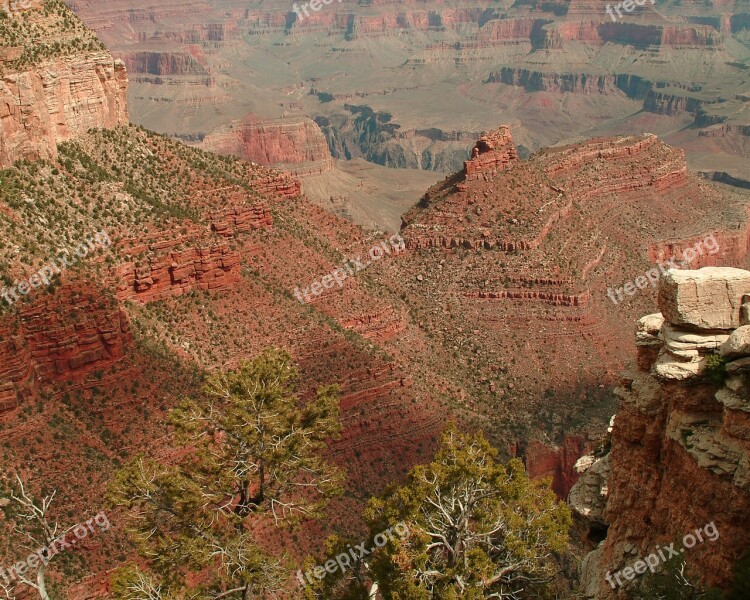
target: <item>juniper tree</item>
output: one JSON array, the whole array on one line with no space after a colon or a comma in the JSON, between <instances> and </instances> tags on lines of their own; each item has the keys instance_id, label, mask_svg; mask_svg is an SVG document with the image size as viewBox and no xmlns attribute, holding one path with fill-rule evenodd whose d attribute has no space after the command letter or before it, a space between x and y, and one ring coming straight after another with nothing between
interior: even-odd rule
<instances>
[{"instance_id":1,"label":"juniper tree","mask_svg":"<svg viewBox=\"0 0 750 600\"><path fill-rule=\"evenodd\" d=\"M140 455L128 463L116 476L109 492L114 503L127 509L128 530L153 572L147 574L133 567L117 573L113 594L122 600L141 598L271 598L289 579L282 560L265 554L255 542L254 528L268 522L282 528L319 516L328 499L341 492L341 474L323 458L328 442L341 434L337 386L318 388L315 399L304 404L293 389L298 373L290 357L285 351L267 350L254 360L242 364L237 370L208 377L203 398L187 400L170 413L169 422L175 427L177 440L184 448L184 457L172 466ZM187 573L201 573L204 583L192 587L186 580Z\"/></svg>"},{"instance_id":2,"label":"juniper tree","mask_svg":"<svg viewBox=\"0 0 750 600\"><path fill-rule=\"evenodd\" d=\"M10 494L10 518L13 523L13 530L23 541L19 543L18 549L29 556L19 556L22 560L12 566L7 574L5 569L0 569L0 587L3 597L11 600L15 598L18 586L24 586L34 589L42 600L50 600L47 588L47 577L48 565L57 542L71 530L62 530L50 513L50 508L56 495L56 490L40 498L35 497L28 489L21 477L15 474L16 484Z\"/></svg>"},{"instance_id":3,"label":"juniper tree","mask_svg":"<svg viewBox=\"0 0 750 600\"><path fill-rule=\"evenodd\" d=\"M515 459L504 465L497 461L497 452L482 435L462 434L451 425L443 435L441 447L432 463L414 468L410 473L405 485L392 487L380 498L373 499L367 508L366 519L373 535L398 522L406 523L409 533L404 539L392 539L370 557L371 574L385 600L467 600L540 597L533 589L543 587L556 570L554 556L566 550L571 517L568 508L557 500L548 483L529 480L521 462Z\"/></svg>"}]
</instances>

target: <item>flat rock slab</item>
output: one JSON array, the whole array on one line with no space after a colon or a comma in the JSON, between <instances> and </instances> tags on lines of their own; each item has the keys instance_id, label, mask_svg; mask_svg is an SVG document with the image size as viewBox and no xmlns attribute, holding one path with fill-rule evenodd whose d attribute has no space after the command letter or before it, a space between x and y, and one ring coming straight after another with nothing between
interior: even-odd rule
<instances>
[{"instance_id":1,"label":"flat rock slab","mask_svg":"<svg viewBox=\"0 0 750 600\"><path fill-rule=\"evenodd\" d=\"M701 359L696 351L694 356L680 356L662 349L654 365L653 370L657 377L663 380L682 381L696 377L702 374L705 369L706 362L705 358Z\"/></svg>"},{"instance_id":2,"label":"flat rock slab","mask_svg":"<svg viewBox=\"0 0 750 600\"><path fill-rule=\"evenodd\" d=\"M717 267L708 267L697 270L671 270L660 280L659 295L659 307L666 320L675 325L704 330L734 329L740 326L740 312L743 296L750 293L750 271L735 268Z\"/></svg>"}]
</instances>

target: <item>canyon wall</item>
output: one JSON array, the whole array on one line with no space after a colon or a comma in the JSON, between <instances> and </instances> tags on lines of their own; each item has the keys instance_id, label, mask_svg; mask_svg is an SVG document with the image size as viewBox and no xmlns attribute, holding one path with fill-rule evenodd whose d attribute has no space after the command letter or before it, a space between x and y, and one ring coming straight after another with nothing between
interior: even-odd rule
<instances>
[{"instance_id":1,"label":"canyon wall","mask_svg":"<svg viewBox=\"0 0 750 600\"><path fill-rule=\"evenodd\" d=\"M131 76L136 73L163 76L182 75L186 76L195 75L208 75L206 69L190 54L186 52L168 52L140 51L123 54L123 60Z\"/></svg>"},{"instance_id":2,"label":"canyon wall","mask_svg":"<svg viewBox=\"0 0 750 600\"><path fill-rule=\"evenodd\" d=\"M618 91L615 75L603 75L595 76L582 73L578 74L572 74L546 73L523 68L503 67L500 71L491 73L487 79L487 83L501 83L514 86L521 87L528 91L550 91L560 93L565 92L587 94L612 94Z\"/></svg>"},{"instance_id":3,"label":"canyon wall","mask_svg":"<svg viewBox=\"0 0 750 600\"><path fill-rule=\"evenodd\" d=\"M50 61L30 70L18 71L6 70L0 80L0 166L6 166L19 159L53 158L57 155L56 145L92 128L117 126L128 123L126 92L127 86L126 68L122 62L113 60L108 53L102 51L65 60Z\"/></svg>"},{"instance_id":4,"label":"canyon wall","mask_svg":"<svg viewBox=\"0 0 750 600\"><path fill-rule=\"evenodd\" d=\"M672 271L660 282L659 313L640 319L636 341L638 349L637 368L624 374L617 392L620 402L611 437L611 450L605 459L612 473L603 478L601 469L592 467L575 486L569 499L578 518L601 530L603 518L608 529L606 538L583 562L583 581L589 598L621 598L638 582L620 575L621 585L608 583L606 578L675 540L679 553L705 585L727 585L734 564L750 546L750 412L750 272L738 269L711 267L695 271ZM687 535L713 522L720 536L693 545ZM607 498L602 518L601 498ZM716 368L718 356L726 366Z\"/></svg>"},{"instance_id":5,"label":"canyon wall","mask_svg":"<svg viewBox=\"0 0 750 600\"><path fill-rule=\"evenodd\" d=\"M333 162L326 139L318 125L308 118L283 119L264 121L249 118L222 127L217 131L205 137L202 144L203 148L222 154L230 154L266 166L276 166L296 175L318 174L332 170Z\"/></svg>"},{"instance_id":6,"label":"canyon wall","mask_svg":"<svg viewBox=\"0 0 750 600\"><path fill-rule=\"evenodd\" d=\"M128 123L126 68L122 62L114 60L92 33L84 28L74 15L61 26L58 13L42 10L41 2L32 2L27 10L12 12L0 21L0 37L3 41L0 51L0 167L9 165L19 159L55 158L57 154L57 145L93 128L118 126Z\"/></svg>"},{"instance_id":7,"label":"canyon wall","mask_svg":"<svg viewBox=\"0 0 750 600\"><path fill-rule=\"evenodd\" d=\"M96 286L80 282L66 284L52 295L37 295L32 302L21 305L15 318L0 319L0 417L14 412L31 385L36 386L56 382L80 380L93 371L109 368L123 358L132 341L128 319L117 303L102 296Z\"/></svg>"}]
</instances>

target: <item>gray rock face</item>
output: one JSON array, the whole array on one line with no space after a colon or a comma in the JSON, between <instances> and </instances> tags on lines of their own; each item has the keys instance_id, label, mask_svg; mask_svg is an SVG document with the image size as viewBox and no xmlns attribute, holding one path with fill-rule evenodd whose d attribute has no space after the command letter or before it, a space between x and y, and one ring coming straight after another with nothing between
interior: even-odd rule
<instances>
[{"instance_id":1,"label":"gray rock face","mask_svg":"<svg viewBox=\"0 0 750 600\"><path fill-rule=\"evenodd\" d=\"M604 513L608 492L607 484L610 473L610 455L606 454L603 458L593 461L591 465L573 486L568 497L568 506L590 522L606 524Z\"/></svg>"},{"instance_id":2,"label":"gray rock face","mask_svg":"<svg viewBox=\"0 0 750 600\"><path fill-rule=\"evenodd\" d=\"M745 325L733 331L726 341L721 346L720 351L722 355L728 358L733 358L743 356L750 356L750 325Z\"/></svg>"},{"instance_id":3,"label":"gray rock face","mask_svg":"<svg viewBox=\"0 0 750 600\"><path fill-rule=\"evenodd\" d=\"M743 295L750 294L750 272L741 269L718 267L708 267L698 270L671 270L660 280L659 295L659 307L666 320L674 325L703 330L734 329L741 325L741 311Z\"/></svg>"}]
</instances>

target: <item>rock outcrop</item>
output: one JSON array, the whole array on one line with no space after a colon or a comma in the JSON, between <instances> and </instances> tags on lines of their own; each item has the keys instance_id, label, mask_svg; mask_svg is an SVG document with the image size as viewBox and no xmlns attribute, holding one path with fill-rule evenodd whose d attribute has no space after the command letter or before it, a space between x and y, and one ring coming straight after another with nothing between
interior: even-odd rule
<instances>
[{"instance_id":1,"label":"rock outcrop","mask_svg":"<svg viewBox=\"0 0 750 600\"><path fill-rule=\"evenodd\" d=\"M86 30L75 15L61 2L55 2L55 7L59 12L47 12L39 6L0 20L0 167L9 165L19 159L53 158L57 156L57 145L93 128L104 127L110 128L128 123L126 67L121 61L115 61L90 31ZM65 15L65 23L73 23L63 26L61 14Z\"/></svg>"},{"instance_id":2,"label":"rock outcrop","mask_svg":"<svg viewBox=\"0 0 750 600\"><path fill-rule=\"evenodd\" d=\"M283 169L296 176L324 173L333 169L333 162L326 139L320 128L314 121L305 118L283 119L267 121L248 118L240 122L232 123L205 137L201 147L222 154L230 154L259 164Z\"/></svg>"},{"instance_id":3,"label":"rock outcrop","mask_svg":"<svg viewBox=\"0 0 750 600\"><path fill-rule=\"evenodd\" d=\"M675 540L682 557L705 585L727 585L734 562L750 548L747 532L750 528L750 345L748 321L750 309L750 272L727 268L707 268L696 271L671 271L662 281L659 296L660 313L642 318L639 323L636 343L639 351L637 370L625 374L618 392L620 405L612 434L612 446L607 458L612 470L604 486L599 470L585 473L569 499L580 516L589 518L593 528L608 527L606 539L584 560L583 583L589 598L625 597L626 589L638 584L627 582L613 588L604 575L616 572ZM689 539L681 548L683 537L713 522L719 536L690 547ZM607 502L603 524L596 494L584 492L606 487Z\"/></svg>"},{"instance_id":4,"label":"rock outcrop","mask_svg":"<svg viewBox=\"0 0 750 600\"><path fill-rule=\"evenodd\" d=\"M187 235L148 244L139 255L138 260L123 262L117 269L117 297L121 300L131 300L136 299L141 302L150 302L184 294L193 290L220 290L237 283L240 278L240 255L235 251L231 251L226 241L207 240L204 245L184 249L180 247L186 242L193 244L197 241L194 237Z\"/></svg>"},{"instance_id":5,"label":"rock outcrop","mask_svg":"<svg viewBox=\"0 0 750 600\"><path fill-rule=\"evenodd\" d=\"M79 381L92 372L110 367L122 359L131 345L132 339L127 318L117 303L103 299L95 288L86 284L72 283L57 291L55 295L20 307L13 326L6 318L0 323L0 417L13 412L30 386L39 387L55 382Z\"/></svg>"},{"instance_id":6,"label":"rock outcrop","mask_svg":"<svg viewBox=\"0 0 750 600\"><path fill-rule=\"evenodd\" d=\"M162 76L193 76L208 75L207 71L197 59L187 52L172 52L138 51L140 52L127 53L123 55L123 60L130 74L142 74Z\"/></svg>"},{"instance_id":7,"label":"rock outcrop","mask_svg":"<svg viewBox=\"0 0 750 600\"><path fill-rule=\"evenodd\" d=\"M697 330L732 329L740 326L740 308L744 294L750 293L750 272L739 269L715 268L707 268L696 271L683 271L673 270L663 279L659 291L659 307L666 320L671 324Z\"/></svg>"},{"instance_id":8,"label":"rock outcrop","mask_svg":"<svg viewBox=\"0 0 750 600\"><path fill-rule=\"evenodd\" d=\"M493 131L485 134L477 141L472 151L470 160L464 163L464 174L467 179L477 179L484 173L492 174L505 168L518 160L517 152L508 126L503 126Z\"/></svg>"},{"instance_id":9,"label":"rock outcrop","mask_svg":"<svg viewBox=\"0 0 750 600\"><path fill-rule=\"evenodd\" d=\"M529 476L535 479L550 478L553 489L559 497L564 498L575 484L580 473L575 467L579 458L591 449L591 444L581 436L572 435L566 437L559 446L550 446L538 441L533 441L527 446L523 457Z\"/></svg>"}]
</instances>

